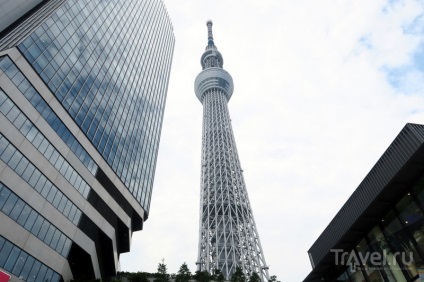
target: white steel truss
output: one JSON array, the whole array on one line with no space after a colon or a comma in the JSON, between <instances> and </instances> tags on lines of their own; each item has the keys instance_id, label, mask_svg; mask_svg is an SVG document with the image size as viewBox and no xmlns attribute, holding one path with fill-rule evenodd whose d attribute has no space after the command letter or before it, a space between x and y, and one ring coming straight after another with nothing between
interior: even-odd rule
<instances>
[{"instance_id":1,"label":"white steel truss","mask_svg":"<svg viewBox=\"0 0 424 282\"><path fill-rule=\"evenodd\" d=\"M203 121L200 216L198 264L198 269L211 272L215 269L220 270L228 280L239 266L248 277L255 271L265 281L269 280L268 268L266 264L252 212L235 143L227 104L233 92L233 82L229 73L222 69L223 59L213 42L212 29L212 22L208 20L208 45L201 59L203 70L197 77L195 83L195 93L203 105Z\"/></svg>"}]
</instances>

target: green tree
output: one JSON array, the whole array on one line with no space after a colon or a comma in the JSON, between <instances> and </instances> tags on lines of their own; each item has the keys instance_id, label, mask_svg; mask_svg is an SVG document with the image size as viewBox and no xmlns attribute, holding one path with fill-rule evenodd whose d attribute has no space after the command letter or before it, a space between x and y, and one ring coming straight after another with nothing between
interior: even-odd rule
<instances>
[{"instance_id":1,"label":"green tree","mask_svg":"<svg viewBox=\"0 0 424 282\"><path fill-rule=\"evenodd\" d=\"M209 282L212 278L208 271L196 271L194 275L193 274L193 279L194 279L198 282Z\"/></svg>"},{"instance_id":2,"label":"green tree","mask_svg":"<svg viewBox=\"0 0 424 282\"><path fill-rule=\"evenodd\" d=\"M274 275L270 277L269 282L281 282L277 280L277 276Z\"/></svg>"},{"instance_id":3,"label":"green tree","mask_svg":"<svg viewBox=\"0 0 424 282\"><path fill-rule=\"evenodd\" d=\"M239 267L237 267L236 270L231 277L231 282L246 282L246 279L244 274L241 268Z\"/></svg>"},{"instance_id":4,"label":"green tree","mask_svg":"<svg viewBox=\"0 0 424 282\"><path fill-rule=\"evenodd\" d=\"M217 282L224 282L225 278L221 271L219 269L215 269L213 273L213 280Z\"/></svg>"},{"instance_id":5,"label":"green tree","mask_svg":"<svg viewBox=\"0 0 424 282\"><path fill-rule=\"evenodd\" d=\"M135 273L131 273L127 276L128 280L128 281L133 282L149 282L148 278L148 274L144 272L139 272Z\"/></svg>"},{"instance_id":6,"label":"green tree","mask_svg":"<svg viewBox=\"0 0 424 282\"><path fill-rule=\"evenodd\" d=\"M169 280L169 275L167 272L167 266L164 259L162 259L162 262L158 264L158 267L157 272L155 275L156 279L153 281L158 282L168 282Z\"/></svg>"},{"instance_id":7,"label":"green tree","mask_svg":"<svg viewBox=\"0 0 424 282\"><path fill-rule=\"evenodd\" d=\"M261 282L261 280L259 276L256 272L253 272L250 277L249 280L249 282Z\"/></svg>"},{"instance_id":8,"label":"green tree","mask_svg":"<svg viewBox=\"0 0 424 282\"><path fill-rule=\"evenodd\" d=\"M176 282L188 282L191 278L191 273L186 263L184 262L181 266L175 278L176 280Z\"/></svg>"}]
</instances>

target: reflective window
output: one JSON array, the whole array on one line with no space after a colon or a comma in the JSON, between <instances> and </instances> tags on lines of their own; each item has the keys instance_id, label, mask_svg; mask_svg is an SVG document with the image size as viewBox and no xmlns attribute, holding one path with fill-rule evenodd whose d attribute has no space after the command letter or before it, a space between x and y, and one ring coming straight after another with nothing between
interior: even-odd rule
<instances>
[{"instance_id":1,"label":"reflective window","mask_svg":"<svg viewBox=\"0 0 424 282\"><path fill-rule=\"evenodd\" d=\"M42 225L43 221L44 223L44 218L40 217L36 217L38 218L36 219L31 230L31 233L36 234L38 234Z\"/></svg>"},{"instance_id":2,"label":"reflective window","mask_svg":"<svg viewBox=\"0 0 424 282\"><path fill-rule=\"evenodd\" d=\"M5 203L1 211L7 215L9 215L11 211L14 207L17 201L18 201L18 197L14 194L11 194L8 198L8 199Z\"/></svg>"},{"instance_id":3,"label":"reflective window","mask_svg":"<svg viewBox=\"0 0 424 282\"><path fill-rule=\"evenodd\" d=\"M22 210L26 204L21 199L17 199L19 200L15 203L14 209L13 207L12 211L9 215L9 217L13 219L15 221L17 220L19 216L22 211Z\"/></svg>"},{"instance_id":4,"label":"reflective window","mask_svg":"<svg viewBox=\"0 0 424 282\"><path fill-rule=\"evenodd\" d=\"M72 151L75 153L79 148L79 153L76 155L94 176L97 170L97 166L93 160L89 157L85 158L86 152L56 115L44 101L40 95L25 78L20 83L15 85L21 90L24 95L35 108L46 120L58 134L62 138L65 143L70 139L72 144L73 141L76 144ZM17 68L8 57L4 57L0 64L0 69L4 71L12 81L18 81L13 79L15 74L19 73L19 77L23 77ZM11 101L9 100L0 105L0 111L5 114L9 112L11 108ZM31 141L35 137L33 132L29 132L28 139ZM41 145L42 140L38 139L34 141L37 147ZM23 131L27 134L28 129L24 127ZM21 121L17 119L16 123L19 124ZM32 40L30 36L26 40ZM9 117L13 118L13 112ZM38 64L34 67L37 69ZM43 146L41 150L45 150ZM85 159L85 161L81 160Z\"/></svg>"},{"instance_id":5,"label":"reflective window","mask_svg":"<svg viewBox=\"0 0 424 282\"><path fill-rule=\"evenodd\" d=\"M4 150L0 157L1 157L2 160L6 163L8 163L12 156L14 152L13 147L14 146L8 145Z\"/></svg>"},{"instance_id":6,"label":"reflective window","mask_svg":"<svg viewBox=\"0 0 424 282\"><path fill-rule=\"evenodd\" d=\"M0 190L0 209L2 209L7 200L11 193L10 190Z\"/></svg>"},{"instance_id":7,"label":"reflective window","mask_svg":"<svg viewBox=\"0 0 424 282\"><path fill-rule=\"evenodd\" d=\"M8 202L11 199L17 199L15 206L9 216L13 219L18 223L29 231L35 236L52 248L65 257L68 255L71 243L70 239L55 227L47 220L36 211L34 210L14 193L10 189L0 182L0 195L4 195ZM1 211L7 214L5 208L5 204L1 210ZM55 241L51 241L53 237ZM48 234L49 231L52 234Z\"/></svg>"},{"instance_id":8,"label":"reflective window","mask_svg":"<svg viewBox=\"0 0 424 282\"><path fill-rule=\"evenodd\" d=\"M17 221L21 226L24 226L29 216L32 209L27 205L25 205Z\"/></svg>"},{"instance_id":9,"label":"reflective window","mask_svg":"<svg viewBox=\"0 0 424 282\"><path fill-rule=\"evenodd\" d=\"M91 188L65 159L60 154L54 147L32 123L8 97L0 88L0 106L5 103L12 102L12 106L9 112L16 112L19 118L11 119L9 114L6 116L39 151L52 165L56 167L61 174L86 198L87 198ZM22 176L29 162L26 160L21 162L18 156L9 160L9 165L17 173ZM25 175L24 179L26 180L31 176L32 170L29 170ZM64 162L66 165L65 169L60 169ZM77 156L82 149L77 148ZM71 180L70 175L74 175L76 176ZM1 113L6 114L5 112L0 111ZM85 156L83 156L83 160L85 160ZM83 186L80 186L81 181ZM17 166L18 162L20 166ZM76 185L77 181L79 185Z\"/></svg>"},{"instance_id":10,"label":"reflective window","mask_svg":"<svg viewBox=\"0 0 424 282\"><path fill-rule=\"evenodd\" d=\"M347 272L348 271L344 271L337 279L337 281L344 282L349 282L351 281Z\"/></svg>"},{"instance_id":11,"label":"reflective window","mask_svg":"<svg viewBox=\"0 0 424 282\"><path fill-rule=\"evenodd\" d=\"M377 226L375 226L368 235L370 242L371 251L379 253L380 260L379 261L381 267L380 268L384 276L387 277L389 281L394 281L405 282L407 281L403 273L397 257L394 254L394 250L390 246L380 228Z\"/></svg>"},{"instance_id":12,"label":"reflective window","mask_svg":"<svg viewBox=\"0 0 424 282\"><path fill-rule=\"evenodd\" d=\"M45 265L41 265L40 269L36 278L35 281L48 281L44 279L44 278L46 274L48 269Z\"/></svg>"},{"instance_id":13,"label":"reflective window","mask_svg":"<svg viewBox=\"0 0 424 282\"><path fill-rule=\"evenodd\" d=\"M27 281L27 282L31 282L35 281L36 278L40 269L42 264L38 261L35 261L28 276Z\"/></svg>"},{"instance_id":14,"label":"reflective window","mask_svg":"<svg viewBox=\"0 0 424 282\"><path fill-rule=\"evenodd\" d=\"M24 252L20 252L20 254L15 265L13 270L10 272L15 273L19 273L21 272L26 260L28 256L29 255Z\"/></svg>"},{"instance_id":15,"label":"reflective window","mask_svg":"<svg viewBox=\"0 0 424 282\"><path fill-rule=\"evenodd\" d=\"M0 237L0 246L2 245L1 242L4 242L3 247L0 251L0 268L4 269L25 281L59 281L61 278L61 276L33 257L1 236Z\"/></svg>"},{"instance_id":16,"label":"reflective window","mask_svg":"<svg viewBox=\"0 0 424 282\"><path fill-rule=\"evenodd\" d=\"M353 271L352 272L350 266L347 271L348 272L350 277L351 277L351 281L356 282L364 282L366 281L363 273L361 269Z\"/></svg>"},{"instance_id":17,"label":"reflective window","mask_svg":"<svg viewBox=\"0 0 424 282\"><path fill-rule=\"evenodd\" d=\"M5 263L8 258L11 251L13 247L13 244L9 243L11 242L6 241L3 245L1 250L0 251L0 265L1 267L4 266Z\"/></svg>"},{"instance_id":18,"label":"reflective window","mask_svg":"<svg viewBox=\"0 0 424 282\"><path fill-rule=\"evenodd\" d=\"M44 241L45 243L50 245L51 242L56 229L53 225L50 225L49 227L46 235Z\"/></svg>"},{"instance_id":19,"label":"reflective window","mask_svg":"<svg viewBox=\"0 0 424 282\"><path fill-rule=\"evenodd\" d=\"M33 188L38 192L66 217L74 223L75 225L78 224L81 214L79 210L70 216L70 214L64 214L64 208L70 200L55 186L43 175L40 172L40 176L37 182ZM11 144L0 132L0 144L7 144L6 148L0 156L0 158L5 162L6 159L19 158L21 162L30 162ZM8 199L3 204L2 210L5 214L9 215L12 210L15 206L17 199L17 197L13 194L8 197ZM24 226L26 229L30 228L28 221ZM28 182L28 184L33 185L35 182ZM28 218L32 220L32 215L30 214ZM59 210L60 203L62 203L61 209ZM3 154L7 151L8 153L7 155ZM84 192L87 192L87 188ZM36 227L30 227L33 228L38 228ZM0 204L2 203L0 200Z\"/></svg>"},{"instance_id":20,"label":"reflective window","mask_svg":"<svg viewBox=\"0 0 424 282\"><path fill-rule=\"evenodd\" d=\"M399 213L399 218L401 219L402 223L406 225L410 225L415 223L424 219L424 215L421 208L418 205L412 196L411 193L407 193L397 204L396 207Z\"/></svg>"},{"instance_id":21,"label":"reflective window","mask_svg":"<svg viewBox=\"0 0 424 282\"><path fill-rule=\"evenodd\" d=\"M54 272L50 269L48 269L45 276L44 281L52 281L53 273Z\"/></svg>"},{"instance_id":22,"label":"reflective window","mask_svg":"<svg viewBox=\"0 0 424 282\"><path fill-rule=\"evenodd\" d=\"M51 225L46 219L42 224L38 234L37 235L37 236L39 239L44 241L46 235L48 230Z\"/></svg>"},{"instance_id":23,"label":"reflective window","mask_svg":"<svg viewBox=\"0 0 424 282\"><path fill-rule=\"evenodd\" d=\"M383 218L381 221L385 234L390 235L398 233L403 227L402 223L400 221L397 216L396 212L394 210L390 210Z\"/></svg>"},{"instance_id":24,"label":"reflective window","mask_svg":"<svg viewBox=\"0 0 424 282\"><path fill-rule=\"evenodd\" d=\"M372 261L370 257L371 251L367 242L364 238L357 244L356 248L358 255L358 256L362 256L362 258L366 258L366 260L362 266L363 270L362 272L368 277L369 281L384 281L384 273L381 273L379 267L381 265L375 265L373 261Z\"/></svg>"},{"instance_id":25,"label":"reflective window","mask_svg":"<svg viewBox=\"0 0 424 282\"><path fill-rule=\"evenodd\" d=\"M38 213L34 210L33 209L30 213L28 218L24 226L25 229L29 231L32 229L34 223L38 216Z\"/></svg>"},{"instance_id":26,"label":"reflective window","mask_svg":"<svg viewBox=\"0 0 424 282\"><path fill-rule=\"evenodd\" d=\"M20 253L20 249L18 247L14 246L9 254L9 255L3 267L6 270L10 272L12 271L15 264L18 259Z\"/></svg>"},{"instance_id":27,"label":"reflective window","mask_svg":"<svg viewBox=\"0 0 424 282\"><path fill-rule=\"evenodd\" d=\"M35 260L32 256L28 256L23 268L19 276L20 278L21 276L24 281L27 280L29 273L35 261Z\"/></svg>"},{"instance_id":28,"label":"reflective window","mask_svg":"<svg viewBox=\"0 0 424 282\"><path fill-rule=\"evenodd\" d=\"M422 232L421 229L424 225L421 223L411 224L412 219L410 223L406 223L405 215L409 217L410 213L401 209L399 214L400 218L397 216L395 211L390 211L382 220L383 231L392 250L400 254L400 263L404 264L404 269L408 270L410 276L413 277L419 273L417 267L424 267L423 254L420 244L420 240ZM404 208L405 199L403 197L397 206L399 208ZM410 195L406 196L410 198ZM404 263L406 262L412 262L410 263Z\"/></svg>"}]
</instances>

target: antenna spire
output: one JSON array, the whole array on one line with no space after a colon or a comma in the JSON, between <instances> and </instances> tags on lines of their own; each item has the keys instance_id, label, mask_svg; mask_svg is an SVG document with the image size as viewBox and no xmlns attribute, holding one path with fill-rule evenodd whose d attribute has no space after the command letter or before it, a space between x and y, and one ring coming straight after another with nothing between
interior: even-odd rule
<instances>
[{"instance_id":1,"label":"antenna spire","mask_svg":"<svg viewBox=\"0 0 424 282\"><path fill-rule=\"evenodd\" d=\"M201 64L203 69L213 67L222 68L223 66L223 59L221 54L218 50L214 43L213 37L212 28L213 25L212 20L207 20L206 24L208 29L208 44L205 49L205 51L202 56L201 59Z\"/></svg>"},{"instance_id":2,"label":"antenna spire","mask_svg":"<svg viewBox=\"0 0 424 282\"><path fill-rule=\"evenodd\" d=\"M208 30L208 47L215 47L214 44L213 38L212 27L213 25L212 20L208 20L206 24L207 24Z\"/></svg>"}]
</instances>

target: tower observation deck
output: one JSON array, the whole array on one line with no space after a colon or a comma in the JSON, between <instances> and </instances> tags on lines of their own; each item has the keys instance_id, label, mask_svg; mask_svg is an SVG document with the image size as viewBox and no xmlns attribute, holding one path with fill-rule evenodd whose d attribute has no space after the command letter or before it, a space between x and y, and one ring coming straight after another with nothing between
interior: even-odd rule
<instances>
[{"instance_id":1,"label":"tower observation deck","mask_svg":"<svg viewBox=\"0 0 424 282\"><path fill-rule=\"evenodd\" d=\"M202 72L195 78L195 92L197 97L203 105L203 123L202 142L200 220L197 269L212 272L216 269L221 271L228 280L234 272L238 266L248 278L255 271L263 281L267 281L269 277L268 271L249 200L237 151L227 104L231 97L234 89L233 81L231 75L223 69L223 58L214 43L212 31L212 21L207 21L208 33L208 44L201 58Z\"/></svg>"}]
</instances>

